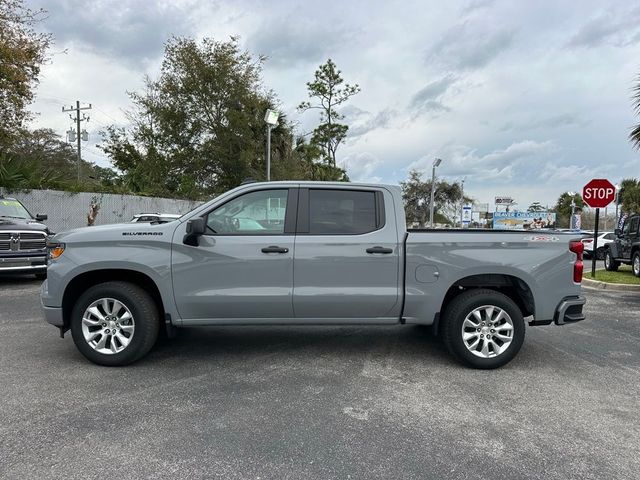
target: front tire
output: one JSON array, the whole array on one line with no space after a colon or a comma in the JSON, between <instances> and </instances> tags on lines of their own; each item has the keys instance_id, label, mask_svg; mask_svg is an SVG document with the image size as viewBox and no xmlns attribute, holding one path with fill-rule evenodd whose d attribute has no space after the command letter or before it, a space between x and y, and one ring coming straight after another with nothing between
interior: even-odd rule
<instances>
[{"instance_id":1,"label":"front tire","mask_svg":"<svg viewBox=\"0 0 640 480\"><path fill-rule=\"evenodd\" d=\"M598 247L598 249L596 251L596 259L599 260L604 260L605 256L605 251L604 247Z\"/></svg>"},{"instance_id":2,"label":"front tire","mask_svg":"<svg viewBox=\"0 0 640 480\"><path fill-rule=\"evenodd\" d=\"M76 302L71 315L71 331L74 342L79 351L88 359L97 364L107 366L121 366L129 364L143 357L155 344L160 326L158 308L149 294L139 286L127 282L113 281L95 285L84 292Z\"/></svg>"},{"instance_id":3,"label":"front tire","mask_svg":"<svg viewBox=\"0 0 640 480\"><path fill-rule=\"evenodd\" d=\"M44 272L40 272L35 274L35 278L39 280L45 280L47 277L47 273L45 270Z\"/></svg>"},{"instance_id":4,"label":"front tire","mask_svg":"<svg viewBox=\"0 0 640 480\"><path fill-rule=\"evenodd\" d=\"M612 255L611 250L612 249L607 248L605 253L604 264L606 270L609 271L617 271L620 265L620 263L615 260Z\"/></svg>"},{"instance_id":5,"label":"front tire","mask_svg":"<svg viewBox=\"0 0 640 480\"><path fill-rule=\"evenodd\" d=\"M524 341L525 333L525 325L522 313L513 300L501 293L486 289L471 289L453 299L444 313L442 330L444 343L457 360L470 367L482 369L493 369L503 366L512 360L519 351Z\"/></svg>"},{"instance_id":6,"label":"front tire","mask_svg":"<svg viewBox=\"0 0 640 480\"><path fill-rule=\"evenodd\" d=\"M633 273L636 277L640 277L640 251L636 251L633 255L632 260L632 269Z\"/></svg>"}]
</instances>

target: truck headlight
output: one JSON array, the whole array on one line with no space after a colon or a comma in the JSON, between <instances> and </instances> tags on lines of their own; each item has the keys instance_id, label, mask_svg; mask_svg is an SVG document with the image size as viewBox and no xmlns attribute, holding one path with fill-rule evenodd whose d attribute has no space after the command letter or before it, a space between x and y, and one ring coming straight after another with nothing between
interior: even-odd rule
<instances>
[{"instance_id":1,"label":"truck headlight","mask_svg":"<svg viewBox=\"0 0 640 480\"><path fill-rule=\"evenodd\" d=\"M65 250L65 244L60 242L48 242L47 245L49 259L56 259L60 257L63 253Z\"/></svg>"}]
</instances>

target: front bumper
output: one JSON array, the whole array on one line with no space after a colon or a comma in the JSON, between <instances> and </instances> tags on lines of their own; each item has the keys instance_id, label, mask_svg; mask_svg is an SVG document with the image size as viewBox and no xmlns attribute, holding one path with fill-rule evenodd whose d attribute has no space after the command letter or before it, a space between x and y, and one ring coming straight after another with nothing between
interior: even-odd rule
<instances>
[{"instance_id":1,"label":"front bumper","mask_svg":"<svg viewBox=\"0 0 640 480\"><path fill-rule=\"evenodd\" d=\"M569 323L574 323L585 319L585 316L583 312L583 307L586 302L586 298L583 296L575 296L573 297L565 297L560 303L556 309L554 317L554 321L556 325L563 325Z\"/></svg>"},{"instance_id":2,"label":"front bumper","mask_svg":"<svg viewBox=\"0 0 640 480\"><path fill-rule=\"evenodd\" d=\"M37 256L14 256L0 257L0 274L5 272L9 273L30 272L37 273L45 271L47 268L47 255L39 255Z\"/></svg>"},{"instance_id":3,"label":"front bumper","mask_svg":"<svg viewBox=\"0 0 640 480\"><path fill-rule=\"evenodd\" d=\"M49 306L44 303L48 298L48 280L45 280L41 286L40 292L41 306L42 311L46 322L57 327L63 327L64 323L63 312L62 307Z\"/></svg>"}]
</instances>

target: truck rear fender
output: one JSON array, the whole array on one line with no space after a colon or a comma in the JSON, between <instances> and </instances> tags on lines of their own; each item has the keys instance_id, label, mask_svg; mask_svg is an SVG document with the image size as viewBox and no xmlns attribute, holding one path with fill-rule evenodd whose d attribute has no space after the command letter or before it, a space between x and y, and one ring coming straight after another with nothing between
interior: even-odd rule
<instances>
[{"instance_id":1,"label":"truck rear fender","mask_svg":"<svg viewBox=\"0 0 640 480\"><path fill-rule=\"evenodd\" d=\"M444 312L449 304L456 296L465 291L472 288L482 288L495 290L504 294L511 298L519 307L524 317L535 316L535 306L534 297L531 289L528 284L521 279L512 275L500 274L478 274L465 277L455 282L448 290L441 305L440 312Z\"/></svg>"}]
</instances>

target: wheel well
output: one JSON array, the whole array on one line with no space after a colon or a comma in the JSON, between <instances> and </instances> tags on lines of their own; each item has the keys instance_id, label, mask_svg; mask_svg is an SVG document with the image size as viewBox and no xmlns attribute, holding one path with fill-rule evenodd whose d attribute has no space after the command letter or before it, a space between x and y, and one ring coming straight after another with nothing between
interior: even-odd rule
<instances>
[{"instance_id":1,"label":"wheel well","mask_svg":"<svg viewBox=\"0 0 640 480\"><path fill-rule=\"evenodd\" d=\"M482 274L466 277L459 280L450 287L445 296L440 310L441 314L445 311L449 303L457 296L463 292L473 288L482 288L494 290L504 294L513 300L521 310L524 317L535 315L535 305L533 295L529 286L522 280L514 276L503 274Z\"/></svg>"},{"instance_id":2,"label":"wheel well","mask_svg":"<svg viewBox=\"0 0 640 480\"><path fill-rule=\"evenodd\" d=\"M160 318L164 318L164 309L161 296L158 288L154 281L147 275L137 271L124 269L106 269L87 272L79 275L71 280L67 286L64 293L62 302L63 316L65 327L69 327L71 314L76 301L87 289L95 285L111 281L125 281L139 286L149 293L156 305L160 314Z\"/></svg>"}]
</instances>

